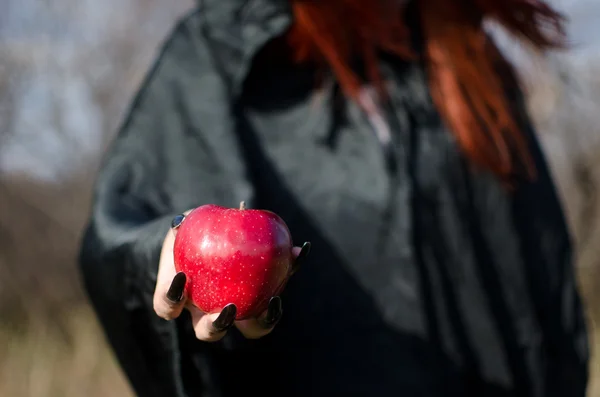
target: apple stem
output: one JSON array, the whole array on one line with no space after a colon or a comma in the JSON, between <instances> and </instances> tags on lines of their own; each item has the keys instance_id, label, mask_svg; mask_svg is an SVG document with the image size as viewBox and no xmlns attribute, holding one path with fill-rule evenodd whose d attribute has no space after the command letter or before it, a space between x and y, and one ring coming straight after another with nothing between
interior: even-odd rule
<instances>
[{"instance_id":1,"label":"apple stem","mask_svg":"<svg viewBox=\"0 0 600 397\"><path fill-rule=\"evenodd\" d=\"M244 210L246 209L246 205L245 201L241 201L240 204L239 208L240 210Z\"/></svg>"}]
</instances>

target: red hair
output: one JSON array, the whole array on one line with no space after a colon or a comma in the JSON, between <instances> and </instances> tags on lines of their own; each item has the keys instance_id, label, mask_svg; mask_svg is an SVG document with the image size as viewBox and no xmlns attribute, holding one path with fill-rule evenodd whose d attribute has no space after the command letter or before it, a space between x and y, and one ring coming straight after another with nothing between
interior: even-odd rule
<instances>
[{"instance_id":1,"label":"red hair","mask_svg":"<svg viewBox=\"0 0 600 397\"><path fill-rule=\"evenodd\" d=\"M522 166L530 177L535 173L524 135L520 129L506 89L517 83L509 65L484 30L483 19L495 20L512 33L528 41L540 50L563 47L565 35L562 16L540 0L416 0L423 41L423 57L427 71L431 95L439 112L454 134L460 146L473 162L488 169L502 178L513 177ZM291 0L294 18L294 24L286 36L297 61L316 61L332 70L346 95L359 102L359 92L363 83L349 65L351 59L358 57L365 63L368 80L384 95L382 80L377 67L376 51L384 51L415 60L408 29L402 16L405 6L399 0Z\"/></svg>"}]
</instances>

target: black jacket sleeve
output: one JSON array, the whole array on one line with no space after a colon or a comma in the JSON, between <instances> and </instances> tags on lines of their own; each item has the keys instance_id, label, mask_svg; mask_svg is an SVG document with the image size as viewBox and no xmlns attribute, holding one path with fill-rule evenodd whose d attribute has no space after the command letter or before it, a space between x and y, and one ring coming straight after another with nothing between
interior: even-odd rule
<instances>
[{"instance_id":1,"label":"black jacket sleeve","mask_svg":"<svg viewBox=\"0 0 600 397\"><path fill-rule=\"evenodd\" d=\"M182 386L176 373L179 369L175 323L159 319L153 311L152 300L161 245L173 216L201 204L212 203L235 207L241 200L252 201L253 189L246 177L246 170L235 133L226 84L213 65L209 49L196 32L200 27L189 21L180 23L166 43L135 99L125 121L106 154L95 186L91 216L83 238L79 260L85 288L120 362L125 368L139 396L182 396Z\"/></svg>"}]
</instances>

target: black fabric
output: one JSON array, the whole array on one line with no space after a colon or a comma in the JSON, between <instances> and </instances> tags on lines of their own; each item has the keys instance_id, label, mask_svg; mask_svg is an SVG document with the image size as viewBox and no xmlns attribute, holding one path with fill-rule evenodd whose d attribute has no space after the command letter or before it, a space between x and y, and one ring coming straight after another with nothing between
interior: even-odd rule
<instances>
[{"instance_id":1,"label":"black fabric","mask_svg":"<svg viewBox=\"0 0 600 397\"><path fill-rule=\"evenodd\" d=\"M521 396L525 397L584 396L587 382L588 347L584 317L575 282L572 249L562 210L538 144L525 116L524 121L540 178L509 193L492 175L470 168L433 106L421 66L381 55L381 64L392 101L385 116L392 129L395 166L391 168L369 123L353 102L339 100L333 80L315 91L313 71L273 59L259 63L256 56L268 41L283 32L291 20L285 0L205 0L202 8L183 19L168 39L106 157L96 183L93 209L81 248L80 262L84 283L108 338L139 397L237 396L255 393L262 396ZM272 334L260 340L245 340L235 329L217 344L196 341L187 313L169 323L153 314L152 299L161 243L174 215L207 202L236 207L242 199L250 206L274 210L287 222L297 245L310 240L314 245L309 259L283 292L284 316Z\"/></svg>"}]
</instances>

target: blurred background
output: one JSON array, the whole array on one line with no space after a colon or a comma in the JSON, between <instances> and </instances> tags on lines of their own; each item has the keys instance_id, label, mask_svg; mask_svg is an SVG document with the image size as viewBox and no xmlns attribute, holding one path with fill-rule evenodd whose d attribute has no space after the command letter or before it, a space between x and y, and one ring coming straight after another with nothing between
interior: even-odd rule
<instances>
[{"instance_id":1,"label":"blurred background","mask_svg":"<svg viewBox=\"0 0 600 397\"><path fill-rule=\"evenodd\" d=\"M122 119L131 99L175 21L193 6L194 0L0 0L0 397L132 397L131 391L115 363L81 287L75 261L80 235L90 208L91 188L104 150ZM507 54L521 67L530 109L557 180L577 248L577 264L590 321L592 344L596 345L596 324L600 317L600 124L600 0L553 0L571 19L570 34L574 46L570 53L555 54L544 59L530 55L491 26ZM593 354L591 396L600 396L595 378L600 376L600 361Z\"/></svg>"}]
</instances>

